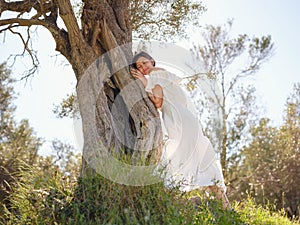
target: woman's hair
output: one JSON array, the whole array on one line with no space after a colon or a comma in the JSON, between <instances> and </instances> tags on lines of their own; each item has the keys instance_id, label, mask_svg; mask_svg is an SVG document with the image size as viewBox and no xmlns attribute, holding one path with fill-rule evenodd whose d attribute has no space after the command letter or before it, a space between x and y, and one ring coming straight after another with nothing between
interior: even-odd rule
<instances>
[{"instance_id":1,"label":"woman's hair","mask_svg":"<svg viewBox=\"0 0 300 225\"><path fill-rule=\"evenodd\" d=\"M136 63L139 58L142 57L146 58L150 60L153 60L154 64L152 65L155 66L155 60L151 57L153 56L151 56L147 53L143 51L140 52L133 57L132 64L131 64L136 70L137 68Z\"/></svg>"}]
</instances>

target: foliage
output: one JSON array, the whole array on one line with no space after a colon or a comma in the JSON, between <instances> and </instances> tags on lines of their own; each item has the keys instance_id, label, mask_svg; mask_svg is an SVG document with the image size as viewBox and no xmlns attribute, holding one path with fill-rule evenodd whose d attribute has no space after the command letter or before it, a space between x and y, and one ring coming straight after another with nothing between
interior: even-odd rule
<instances>
[{"instance_id":1,"label":"foliage","mask_svg":"<svg viewBox=\"0 0 300 225\"><path fill-rule=\"evenodd\" d=\"M270 210L254 203L253 199L250 198L238 203L238 202L233 203L235 211L223 210L220 203L212 199L208 199L202 192L196 192L187 194L181 193L176 189L172 190L166 189L162 183L146 186L137 187L121 185L110 181L100 176L81 178L76 182L61 174L59 170L50 170L46 174L32 168L21 176L25 178L19 181L12 196L12 206L10 210L5 209L3 214L0 215L0 223L8 224L175 224L205 224L209 225L218 224L222 225L231 224L255 224L259 225L268 224L287 224L285 225L300 224L296 221L290 221L284 216L282 212L276 213ZM197 197L198 201L192 201L191 195Z\"/></svg>"},{"instance_id":2,"label":"foliage","mask_svg":"<svg viewBox=\"0 0 300 225\"><path fill-rule=\"evenodd\" d=\"M9 208L5 206L4 209L4 213L0 221L5 224L53 224L54 219L56 214L64 203L63 201L67 201L70 195L71 186L75 184L68 178L70 177L63 176L57 167L48 168L48 170L38 170L38 168L32 167L27 165L28 169L27 171L22 171L21 174L22 179L20 179L13 189L14 190L10 197L11 204Z\"/></svg>"},{"instance_id":3,"label":"foliage","mask_svg":"<svg viewBox=\"0 0 300 225\"><path fill-rule=\"evenodd\" d=\"M139 0L132 0L130 3L130 22L133 32L133 37L142 39L143 40L147 40L151 39L167 41L176 37L188 38L185 31L186 27L190 25L196 26L200 26L200 15L207 9L203 6L202 2L190 0L179 0L175 1L171 0L153 0L149 1ZM76 0L72 0L72 5L79 23L83 8L83 1Z\"/></svg>"},{"instance_id":4,"label":"foliage","mask_svg":"<svg viewBox=\"0 0 300 225\"><path fill-rule=\"evenodd\" d=\"M74 194L74 199L64 213L64 215L77 215L67 218L67 224L79 224L83 223L92 224L148 224L173 224L175 221L179 224L185 223L192 220L190 216L187 217L182 214L182 208L179 206L188 205L180 199L176 199L175 192L164 190L162 184L148 186L142 187L126 186L115 183L98 176L85 179L80 179Z\"/></svg>"},{"instance_id":5,"label":"foliage","mask_svg":"<svg viewBox=\"0 0 300 225\"><path fill-rule=\"evenodd\" d=\"M25 180L30 179L30 174L26 173L31 167L35 167L38 173L47 173L47 171L53 171L59 167L61 172L62 173L72 175L72 180L79 175L80 159L79 160L80 155L75 155L74 150L68 145L57 140L53 141L53 148L56 152L58 156L39 156L38 151L42 143L42 140L36 136L33 130L29 125L28 120L21 120L18 124L14 118L14 114L16 107L12 104L15 97L13 86L14 81L11 77L11 72L7 69L5 64L1 64L0 67L0 122L0 189L0 210L2 211L3 204L8 210L12 204L11 199L11 195L16 186ZM27 177L22 177L25 173Z\"/></svg>"},{"instance_id":6,"label":"foliage","mask_svg":"<svg viewBox=\"0 0 300 225\"><path fill-rule=\"evenodd\" d=\"M11 76L11 71L6 68L6 64L2 63L1 65L0 63L0 75L1 73L0 80L0 100L1 124L2 125L7 117L8 117L14 112L15 108L12 102L15 97L14 96L14 91L12 85L14 81ZM2 128L1 131L4 127L0 127Z\"/></svg>"},{"instance_id":7,"label":"foliage","mask_svg":"<svg viewBox=\"0 0 300 225\"><path fill-rule=\"evenodd\" d=\"M152 39L168 41L176 36L187 38L185 30L188 25L191 24L195 26L199 26L199 16L205 9L201 2L197 1L185 0L179 0L175 1L171 0L156 0L148 1L136 0L130 1L131 23L134 37L146 40Z\"/></svg>"},{"instance_id":8,"label":"foliage","mask_svg":"<svg viewBox=\"0 0 300 225\"><path fill-rule=\"evenodd\" d=\"M300 145L299 141L300 131L300 87L299 83L294 86L293 92L287 101L285 115L284 124L279 127L270 126L270 119L261 119L258 126L251 127L252 141L249 146L245 147L242 152L244 159L242 164L239 168L240 183L244 185L237 187L238 193L244 193L248 190L254 196L257 202L264 203L271 203L276 205L277 209L284 208L290 216L299 215L300 195L299 187L300 183L299 172L300 174Z\"/></svg>"},{"instance_id":9,"label":"foliage","mask_svg":"<svg viewBox=\"0 0 300 225\"><path fill-rule=\"evenodd\" d=\"M23 167L23 163L32 165L37 163L38 161L37 151L41 144L41 139L35 137L33 130L29 125L27 120L23 120L18 124L14 119L14 113L16 108L13 104L14 95L13 84L14 81L11 77L11 72L7 69L5 64L0 64L0 103L1 101L0 110L0 185L0 202L6 201L6 199L11 190L11 186L20 178L17 174Z\"/></svg>"},{"instance_id":10,"label":"foliage","mask_svg":"<svg viewBox=\"0 0 300 225\"><path fill-rule=\"evenodd\" d=\"M76 98L76 94L74 93L72 93L62 100L62 101L59 105L55 105L55 108L53 109L53 113L57 115L58 118L70 117L71 118L79 118L79 109L78 102Z\"/></svg>"},{"instance_id":11,"label":"foliage","mask_svg":"<svg viewBox=\"0 0 300 225\"><path fill-rule=\"evenodd\" d=\"M257 225L277 225L288 224L295 225L300 223L299 220L290 220L284 215L286 215L284 211L283 210L279 211L274 211L274 206L270 205L270 204L263 206L259 204L255 203L254 199L250 197L246 198L248 199L243 200L243 202L236 203L235 209L239 212L240 218L241 220L246 222L246 224Z\"/></svg>"}]
</instances>

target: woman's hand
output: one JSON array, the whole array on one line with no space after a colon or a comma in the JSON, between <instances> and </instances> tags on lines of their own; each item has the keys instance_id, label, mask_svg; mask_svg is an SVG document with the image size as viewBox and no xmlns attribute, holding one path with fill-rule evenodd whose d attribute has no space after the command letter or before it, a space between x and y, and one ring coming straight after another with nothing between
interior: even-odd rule
<instances>
[{"instance_id":1,"label":"woman's hand","mask_svg":"<svg viewBox=\"0 0 300 225\"><path fill-rule=\"evenodd\" d=\"M133 77L138 78L136 79L140 79L144 78L144 76L139 70L132 68L131 67L130 71Z\"/></svg>"},{"instance_id":2,"label":"woman's hand","mask_svg":"<svg viewBox=\"0 0 300 225\"><path fill-rule=\"evenodd\" d=\"M133 77L137 79L139 79L143 84L145 88L147 84L147 79L145 77L139 70L132 68L131 67L130 71Z\"/></svg>"}]
</instances>

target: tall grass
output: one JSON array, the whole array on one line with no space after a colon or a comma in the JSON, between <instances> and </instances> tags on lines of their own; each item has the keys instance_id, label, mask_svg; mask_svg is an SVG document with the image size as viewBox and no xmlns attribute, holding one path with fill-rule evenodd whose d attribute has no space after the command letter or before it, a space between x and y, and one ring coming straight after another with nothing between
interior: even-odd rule
<instances>
[{"instance_id":1,"label":"tall grass","mask_svg":"<svg viewBox=\"0 0 300 225\"><path fill-rule=\"evenodd\" d=\"M68 177L61 174L59 170L46 172L32 170L22 173L22 179L13 187L14 191L9 198L10 205L3 206L3 213L0 214L0 223L12 225L19 224L88 224L184 224L218 224L222 225L231 224L255 224L259 225L276 224L297 225L300 221L291 221L285 217L283 212L274 213L268 208L264 208L255 204L251 198L239 203L233 202L234 211L224 210L219 202L207 198L202 192L182 193L176 188L172 190L168 189L161 183L145 186L127 186L115 183L98 175L92 177L80 178L74 182ZM193 199L197 201L190 200L193 195Z\"/></svg>"}]
</instances>

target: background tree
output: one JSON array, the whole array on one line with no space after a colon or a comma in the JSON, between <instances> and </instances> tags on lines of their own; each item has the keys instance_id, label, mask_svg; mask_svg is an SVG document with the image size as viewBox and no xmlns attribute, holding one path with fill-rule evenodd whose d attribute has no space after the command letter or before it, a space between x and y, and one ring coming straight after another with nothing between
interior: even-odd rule
<instances>
[{"instance_id":1,"label":"background tree","mask_svg":"<svg viewBox=\"0 0 300 225\"><path fill-rule=\"evenodd\" d=\"M207 78L216 82L220 92L212 86L211 90L214 94L214 98L207 99L210 103L217 106L216 110L220 110L221 120L221 124L217 124L215 120L210 123L206 129L208 135L215 144L215 149L220 149L221 157L221 162L225 175L228 168L227 164L231 157L236 158L236 154L245 143L245 139L247 135L248 124L254 123L257 113L256 109L253 104L255 101L255 88L251 83L249 78L256 73L264 62L272 56L273 50L273 44L271 41L271 36L254 37L252 38L245 34L241 34L234 38L230 38L230 32L232 25L232 21L222 26L217 26L207 25L202 35L204 41L203 45L194 46L194 51L200 59L202 59L208 72ZM190 82L195 84L197 77ZM246 85L241 82L249 82Z\"/></svg>"},{"instance_id":2,"label":"background tree","mask_svg":"<svg viewBox=\"0 0 300 225\"><path fill-rule=\"evenodd\" d=\"M240 174L241 179L240 183L244 185L238 189L241 194L247 191L252 194L259 203L270 203L275 204L278 209L285 208L289 215L299 215L300 193L299 189L300 179L299 180L300 164L299 158L300 154L300 145L299 141L300 129L300 83L295 84L292 92L286 103L284 122L280 127L275 127L270 124L270 120L266 119L261 119L259 125L251 128L252 141L250 145L242 150L243 162L238 170Z\"/></svg>"},{"instance_id":3,"label":"background tree","mask_svg":"<svg viewBox=\"0 0 300 225\"><path fill-rule=\"evenodd\" d=\"M27 184L31 182L28 178L23 176L33 172L30 170L34 167L34 171L38 171L41 176L48 177L54 173L59 173L68 178L70 183L77 179L79 174L80 160L79 156L82 154L75 154L73 147L58 140L54 140L52 144L52 149L57 155L40 155L38 152L43 142L42 138L38 138L29 124L28 120L22 120L19 122L13 117L17 107L12 103L15 98L15 94L13 86L16 81L11 78L11 72L4 63L0 65L0 209L2 212L3 206L10 208L12 194L17 185Z\"/></svg>"},{"instance_id":4,"label":"background tree","mask_svg":"<svg viewBox=\"0 0 300 225\"><path fill-rule=\"evenodd\" d=\"M22 120L18 123L14 118L15 106L13 105L14 93L13 87L12 85L14 81L11 77L11 72L7 69L5 64L1 64L0 67L0 205L4 202L9 203L7 198L10 193L11 187L20 179L19 172L22 170L26 169L26 165L32 165L37 164L39 160L37 152L42 143L41 139L35 136L33 129L29 125L27 120Z\"/></svg>"},{"instance_id":5,"label":"background tree","mask_svg":"<svg viewBox=\"0 0 300 225\"><path fill-rule=\"evenodd\" d=\"M15 12L0 20L1 32L9 31L20 36L24 44L24 49L30 54L35 68L37 61L28 44L31 27L41 26L47 29L52 35L56 44L56 50L64 56L72 66L78 84L85 73L92 65L102 79L106 77L111 78L105 80L104 86L96 82L96 78L91 76L87 82L94 85L81 92L77 90L77 94L83 125L83 130L85 142L84 153L99 140L108 148L114 146L115 150L126 147L116 137L115 130L112 129L114 120L128 114L126 110L130 110L129 118L122 118L120 123L125 124L125 137L135 149L157 149L157 152L152 154L155 159L159 157L161 142L162 138L160 124L149 124L158 115L153 105L149 100L142 86L137 83L131 86L131 90L122 94L122 101L116 104L118 115L112 115L110 106L120 91L133 80L129 73L128 67L119 68L119 65L129 65L132 53L131 44L132 38L132 27L136 29L137 33L142 32L148 37L155 31L161 31L165 34L172 30L179 33L196 12L201 12L204 8L199 4L194 4L189 1L143 1L115 0L111 1L83 0L80 23L78 23L71 4L69 0L31 1L10 1L0 0L0 14L4 15L5 11ZM97 98L95 110L96 114L96 130L93 137L87 132L92 130L86 120L91 116L82 105L88 102L94 102ZM117 47L129 44L116 54L110 54L101 65L105 67L98 68L99 62L93 64L98 57ZM27 34L26 38L15 29L21 26L27 28ZM86 165L87 157L83 161L83 175L91 170ZM61 20L64 28L58 25L58 20ZM150 153L146 152L143 158L148 157ZM127 109L125 105L130 105L133 109ZM155 7L162 3L165 7ZM150 24L150 26L144 29L145 24ZM132 99L132 93L137 97ZM141 100L136 102L135 99Z\"/></svg>"}]
</instances>

